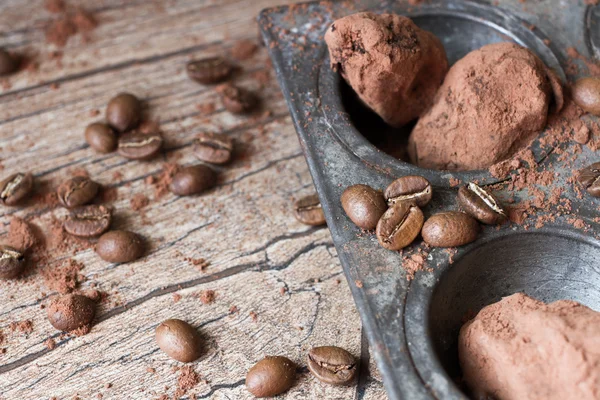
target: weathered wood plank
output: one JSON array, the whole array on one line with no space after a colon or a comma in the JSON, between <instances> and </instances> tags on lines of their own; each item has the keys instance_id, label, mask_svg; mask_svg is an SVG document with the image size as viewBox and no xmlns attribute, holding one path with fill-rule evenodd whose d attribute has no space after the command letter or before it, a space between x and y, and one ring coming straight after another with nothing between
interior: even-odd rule
<instances>
[{"instance_id":1,"label":"weathered wood plank","mask_svg":"<svg viewBox=\"0 0 600 400\"><path fill-rule=\"evenodd\" d=\"M104 399L145 399L174 394L178 376L170 368L179 365L157 350L152 333L161 319L182 317L200 328L207 342L205 355L193 365L204 381L190 392L201 398L250 398L242 383L248 368L266 354L284 354L301 364L308 348L314 345L335 344L345 347L368 362L357 387L335 388L320 384L304 371L293 389L281 398L384 399L385 395L362 336L359 320L327 229L307 227L296 222L289 211L293 200L314 190L282 97L273 77L262 89L254 74L268 70L266 51L260 50L252 59L239 63L245 71L234 78L240 85L259 91L267 115L260 111L249 117L234 117L222 108L214 89L190 82L183 69L188 59L228 51L240 38L256 38L255 16L261 8L277 4L280 0L146 1L105 0L101 2L69 1L94 12L100 24L88 44L74 37L64 50L61 69L47 55L55 49L44 44L44 28L54 16L43 10L42 1L5 0L0 5L0 45L39 54L40 68L36 73L23 72L9 79L10 89L0 89L0 158L3 176L18 170L29 170L52 188L81 168L118 196L109 203L116 209L115 228L131 229L143 235L150 245L147 257L126 265L108 264L97 257L91 248L69 251L54 249L47 264L55 267L72 258L84 264L82 289L94 284L111 295L99 311L98 320L90 334L78 338L60 337L47 321L41 307L53 293L38 272L12 283L0 282L0 329L5 335L6 354L0 354L0 399L94 398L100 392ZM103 112L107 100L120 91L132 91L145 101L147 117L159 120L167 143L164 155L150 162L130 162L115 154L98 155L85 145L82 132L87 124L103 117L90 115L94 109ZM236 159L222 169L217 187L201 197L178 198L170 194L159 196L145 178L160 174L165 161L186 165L196 163L190 145L195 134L204 130L223 132L236 140ZM48 234L53 220L64 218L65 210L32 203L27 208L3 209L0 218L0 241L5 239L11 216L20 216ZM33 321L33 333L10 332L9 323L24 320ZM136 194L146 195L151 203L140 211L133 210L129 201ZM217 292L215 303L203 304L195 294L209 289ZM211 265L202 272L184 258L188 257L209 259ZM215 110L203 116L197 105L215 102ZM52 336L58 346L50 351L43 343Z\"/></svg>"}]
</instances>

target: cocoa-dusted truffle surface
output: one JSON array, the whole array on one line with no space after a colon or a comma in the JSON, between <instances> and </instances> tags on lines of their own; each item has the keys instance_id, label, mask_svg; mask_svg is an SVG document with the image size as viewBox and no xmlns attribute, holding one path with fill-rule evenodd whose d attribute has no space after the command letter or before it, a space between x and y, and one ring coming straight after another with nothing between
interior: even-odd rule
<instances>
[{"instance_id":1,"label":"cocoa-dusted truffle surface","mask_svg":"<svg viewBox=\"0 0 600 400\"><path fill-rule=\"evenodd\" d=\"M363 12L344 17L334 22L328 29L325 35L325 40L328 46L332 68L337 69L363 102L391 126L400 127L417 118L432 104L436 92L441 84L448 69L448 63L445 51L439 39L429 32L419 28L409 18L392 14L378 14Z\"/></svg>"},{"instance_id":2,"label":"cocoa-dusted truffle surface","mask_svg":"<svg viewBox=\"0 0 600 400\"><path fill-rule=\"evenodd\" d=\"M592 400L600 397L600 313L573 301L562 300L547 304L519 293L508 297L481 310L476 318L465 324L460 331L459 342L459 357L465 380L473 392L473 398L492 398L500 400L515 399L541 400L566 399Z\"/></svg>"},{"instance_id":3,"label":"cocoa-dusted truffle surface","mask_svg":"<svg viewBox=\"0 0 600 400\"><path fill-rule=\"evenodd\" d=\"M486 168L509 157L525 146L545 128L553 93L557 110L562 107L562 86L558 79L537 56L527 49L512 43L498 43L485 46L468 54L452 66L435 98L433 106L418 122L409 138L409 154L412 162L424 168L451 170L469 170Z\"/></svg>"}]
</instances>

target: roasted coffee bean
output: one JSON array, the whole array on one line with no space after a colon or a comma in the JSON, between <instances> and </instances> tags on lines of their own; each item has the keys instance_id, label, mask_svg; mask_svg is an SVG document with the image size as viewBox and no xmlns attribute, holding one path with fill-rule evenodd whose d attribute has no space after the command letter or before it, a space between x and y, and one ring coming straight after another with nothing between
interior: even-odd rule
<instances>
[{"instance_id":1,"label":"roasted coffee bean","mask_svg":"<svg viewBox=\"0 0 600 400\"><path fill-rule=\"evenodd\" d=\"M160 349L170 357L178 361L186 363L194 361L201 356L202 348L202 340L197 330L186 322L178 319L168 319L160 324L156 329L155 334L156 341Z\"/></svg>"},{"instance_id":2,"label":"roasted coffee bean","mask_svg":"<svg viewBox=\"0 0 600 400\"><path fill-rule=\"evenodd\" d=\"M19 62L18 58L12 55L6 51L0 48L0 76L8 75L11 74L17 70L19 66Z\"/></svg>"},{"instance_id":3,"label":"roasted coffee bean","mask_svg":"<svg viewBox=\"0 0 600 400\"><path fill-rule=\"evenodd\" d=\"M507 215L505 211L501 206L499 201L491 194L476 184L471 182L467 185L460 188L458 192L458 201L463 210L481 222L487 224L503 224L507 219Z\"/></svg>"},{"instance_id":4,"label":"roasted coffee bean","mask_svg":"<svg viewBox=\"0 0 600 400\"><path fill-rule=\"evenodd\" d=\"M118 230L114 231L109 231L101 236L96 245L96 252L103 260L114 263L120 263L131 262L143 256L145 249L145 245L143 240L138 234L128 231L123 231Z\"/></svg>"},{"instance_id":5,"label":"roasted coffee bean","mask_svg":"<svg viewBox=\"0 0 600 400\"><path fill-rule=\"evenodd\" d=\"M101 235L109 229L112 217L112 213L110 209L101 205L89 205L76 208L72 210L70 215L64 223L64 228L67 233L75 236L87 238Z\"/></svg>"},{"instance_id":6,"label":"roasted coffee bean","mask_svg":"<svg viewBox=\"0 0 600 400\"><path fill-rule=\"evenodd\" d=\"M428 244L435 247L455 247L464 245L473 242L477 238L480 228L480 226L474 218L464 213L451 211L435 214L426 221L421 232L424 241Z\"/></svg>"},{"instance_id":7,"label":"roasted coffee bean","mask_svg":"<svg viewBox=\"0 0 600 400\"><path fill-rule=\"evenodd\" d=\"M595 163L579 171L578 177L578 181L582 184L590 195L594 197L600 197L600 161L599 163Z\"/></svg>"},{"instance_id":8,"label":"roasted coffee bean","mask_svg":"<svg viewBox=\"0 0 600 400\"><path fill-rule=\"evenodd\" d=\"M15 278L20 275L24 268L25 264L25 258L23 253L12 247L3 245L0 245L0 279L10 279Z\"/></svg>"},{"instance_id":9,"label":"roasted coffee bean","mask_svg":"<svg viewBox=\"0 0 600 400\"><path fill-rule=\"evenodd\" d=\"M256 364L248 371L245 382L247 390L255 396L260 398L265 397L270 397L275 396L284 392L291 388L294 384L296 372L296 366L292 361L284 357L278 356L267 356Z\"/></svg>"},{"instance_id":10,"label":"roasted coffee bean","mask_svg":"<svg viewBox=\"0 0 600 400\"><path fill-rule=\"evenodd\" d=\"M231 158L233 147L233 143L232 139L225 135L206 132L207 133L201 133L195 141L194 150L195 155L199 160L215 164L226 164Z\"/></svg>"},{"instance_id":11,"label":"roasted coffee bean","mask_svg":"<svg viewBox=\"0 0 600 400\"><path fill-rule=\"evenodd\" d=\"M419 234L423 226L424 216L419 207L413 203L407 202L398 202L388 209L382 216L377 224L376 233L379 243L385 248L391 250L399 250L411 244Z\"/></svg>"},{"instance_id":12,"label":"roasted coffee bean","mask_svg":"<svg viewBox=\"0 0 600 400\"><path fill-rule=\"evenodd\" d=\"M382 193L366 185L359 184L348 187L343 193L341 197L341 203L344 210L353 223L359 227L366 230L370 230L375 228L380 218L387 209L387 205Z\"/></svg>"},{"instance_id":13,"label":"roasted coffee bean","mask_svg":"<svg viewBox=\"0 0 600 400\"><path fill-rule=\"evenodd\" d=\"M162 136L158 133L145 134L140 132L134 132L124 135L119 139L118 146L118 153L123 156L129 159L143 160L152 158L161 150L163 143Z\"/></svg>"},{"instance_id":14,"label":"roasted coffee bean","mask_svg":"<svg viewBox=\"0 0 600 400\"><path fill-rule=\"evenodd\" d=\"M322 225L326 223L325 216L318 197L315 193L304 197L295 202L294 207L294 214L296 219L300 222L307 225L316 226Z\"/></svg>"},{"instance_id":15,"label":"roasted coffee bean","mask_svg":"<svg viewBox=\"0 0 600 400\"><path fill-rule=\"evenodd\" d=\"M349 352L341 348L333 346L324 346L322 347L315 347L310 350L307 357L307 364L309 369L314 376L322 382L334 385L347 385L351 383L355 380L357 369L356 360Z\"/></svg>"},{"instance_id":16,"label":"roasted coffee bean","mask_svg":"<svg viewBox=\"0 0 600 400\"><path fill-rule=\"evenodd\" d=\"M123 132L135 128L139 123L141 116L141 104L137 97L132 94L126 93L120 93L109 101L106 112L106 119L109 125L118 131Z\"/></svg>"},{"instance_id":17,"label":"roasted coffee bean","mask_svg":"<svg viewBox=\"0 0 600 400\"><path fill-rule=\"evenodd\" d=\"M432 197L432 186L428 180L420 176L404 176L393 181L386 189L384 193L384 196L389 206L390 206L398 202L412 202L421 207L423 207L428 204Z\"/></svg>"},{"instance_id":18,"label":"roasted coffee bean","mask_svg":"<svg viewBox=\"0 0 600 400\"><path fill-rule=\"evenodd\" d=\"M176 195L183 196L198 194L212 188L216 182L216 173L210 167L203 165L197 165L188 167L187 167L175 174L169 186L170 191Z\"/></svg>"},{"instance_id":19,"label":"roasted coffee bean","mask_svg":"<svg viewBox=\"0 0 600 400\"><path fill-rule=\"evenodd\" d=\"M47 308L47 316L49 321L53 327L60 331L72 331L89 325L94 320L96 309L96 305L93 300L85 296L77 294L69 294L57 297L52 300Z\"/></svg>"},{"instance_id":20,"label":"roasted coffee bean","mask_svg":"<svg viewBox=\"0 0 600 400\"><path fill-rule=\"evenodd\" d=\"M10 176L0 183L0 201L5 205L12 206L16 204L30 193L33 187L33 178L31 174L27 173L17 173Z\"/></svg>"},{"instance_id":21,"label":"roasted coffee bean","mask_svg":"<svg viewBox=\"0 0 600 400\"><path fill-rule=\"evenodd\" d=\"M220 57L211 57L203 59L192 61L187 64L186 68L188 75L192 80L205 84L219 83L229 77L233 69L232 65L227 61Z\"/></svg>"},{"instance_id":22,"label":"roasted coffee bean","mask_svg":"<svg viewBox=\"0 0 600 400\"><path fill-rule=\"evenodd\" d=\"M99 185L87 177L77 176L64 182L58 187L57 192L58 198L62 205L68 208L74 208L88 203L94 199L99 189Z\"/></svg>"},{"instance_id":23,"label":"roasted coffee bean","mask_svg":"<svg viewBox=\"0 0 600 400\"><path fill-rule=\"evenodd\" d=\"M115 150L117 146L118 140L116 135L112 128L106 124L102 123L95 123L88 125L85 131L85 138L87 143L95 150L100 153L109 153Z\"/></svg>"},{"instance_id":24,"label":"roasted coffee bean","mask_svg":"<svg viewBox=\"0 0 600 400\"><path fill-rule=\"evenodd\" d=\"M225 85L219 89L223 105L230 113L239 114L246 113L252 110L257 104L257 97L252 93L247 90L231 85Z\"/></svg>"},{"instance_id":25,"label":"roasted coffee bean","mask_svg":"<svg viewBox=\"0 0 600 400\"><path fill-rule=\"evenodd\" d=\"M577 105L579 105L584 111L600 117L600 78L590 77L579 79L572 88L572 93L573 99Z\"/></svg>"}]
</instances>

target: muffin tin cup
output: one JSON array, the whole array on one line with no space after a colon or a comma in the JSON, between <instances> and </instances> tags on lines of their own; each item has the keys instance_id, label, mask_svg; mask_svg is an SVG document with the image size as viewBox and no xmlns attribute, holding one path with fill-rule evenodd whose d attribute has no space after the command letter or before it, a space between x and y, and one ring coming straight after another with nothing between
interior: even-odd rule
<instances>
[{"instance_id":1,"label":"muffin tin cup","mask_svg":"<svg viewBox=\"0 0 600 400\"><path fill-rule=\"evenodd\" d=\"M451 399L468 398L459 383L460 371L457 360L458 332L463 323L482 308L518 291L545 301L573 299L600 311L600 243L593 235L599 225L594 221L599 204L591 198L578 199L567 180L573 170L595 160L589 150L584 149L574 166L562 164L549 148L535 141L532 150L537 160L551 161L557 175L552 187L566 188L564 195L588 228L588 232L576 229L562 216L540 229L529 229L512 223L497 227L485 226L477 242L457 249L452 255L444 249L433 249L427 254L426 271L420 271L409 281L402 258L415 253L421 239L401 254L381 248L373 234L362 232L344 214L339 199L346 186L362 183L381 190L399 176L418 175L426 177L433 185L433 200L424 210L426 217L440 211L458 209L456 198L458 187L453 187L450 180L476 181L483 185L499 182L487 171L448 172L424 169L397 159L374 146L368 139L377 126L362 123L347 111L355 100L341 77L331 70L323 35L327 27L337 18L360 11L391 12L411 17L417 25L432 32L442 40L451 64L473 50L494 42L513 41L532 50L566 82L567 47L574 47L583 55L598 54L600 7L587 6L581 1L563 9L556 5L541 3L523 5L517 0L502 0L496 5L467 1L428 1L415 6L403 1L362 0L354 2L317 2L265 10L260 14L259 22L285 96L339 255L374 355L391 399ZM524 191L498 193L505 198L528 199L528 192Z\"/></svg>"}]
</instances>

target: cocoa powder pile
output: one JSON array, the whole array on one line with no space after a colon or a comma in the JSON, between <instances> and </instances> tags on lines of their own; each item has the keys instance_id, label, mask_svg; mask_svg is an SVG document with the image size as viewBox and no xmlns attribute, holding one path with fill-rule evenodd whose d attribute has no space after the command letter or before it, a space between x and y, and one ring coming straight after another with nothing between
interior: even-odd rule
<instances>
[{"instance_id":1,"label":"cocoa powder pile","mask_svg":"<svg viewBox=\"0 0 600 400\"><path fill-rule=\"evenodd\" d=\"M485 46L468 54L451 68L430 109L418 122L409 139L409 153L412 163L427 168L449 170L466 170L486 168L511 156L525 146L544 129L553 99L557 110L562 109L563 99L562 86L552 71L548 70L539 58L530 51L514 43L498 43Z\"/></svg>"},{"instance_id":2,"label":"cocoa powder pile","mask_svg":"<svg viewBox=\"0 0 600 400\"><path fill-rule=\"evenodd\" d=\"M362 100L367 105L391 126L399 127L419 117L432 103L434 97L448 69L448 63L444 49L439 39L432 34L417 27L409 18L391 14L376 14L365 12L351 15L335 21L326 32L325 39L329 49L332 68L337 69Z\"/></svg>"},{"instance_id":3,"label":"cocoa powder pile","mask_svg":"<svg viewBox=\"0 0 600 400\"><path fill-rule=\"evenodd\" d=\"M475 318L462 327L459 338L459 358L465 379L476 398L521 399L538 400L569 399L590 400L600 398L600 313L573 301L562 300L547 304L522 294L514 294L481 310Z\"/></svg>"}]
</instances>

